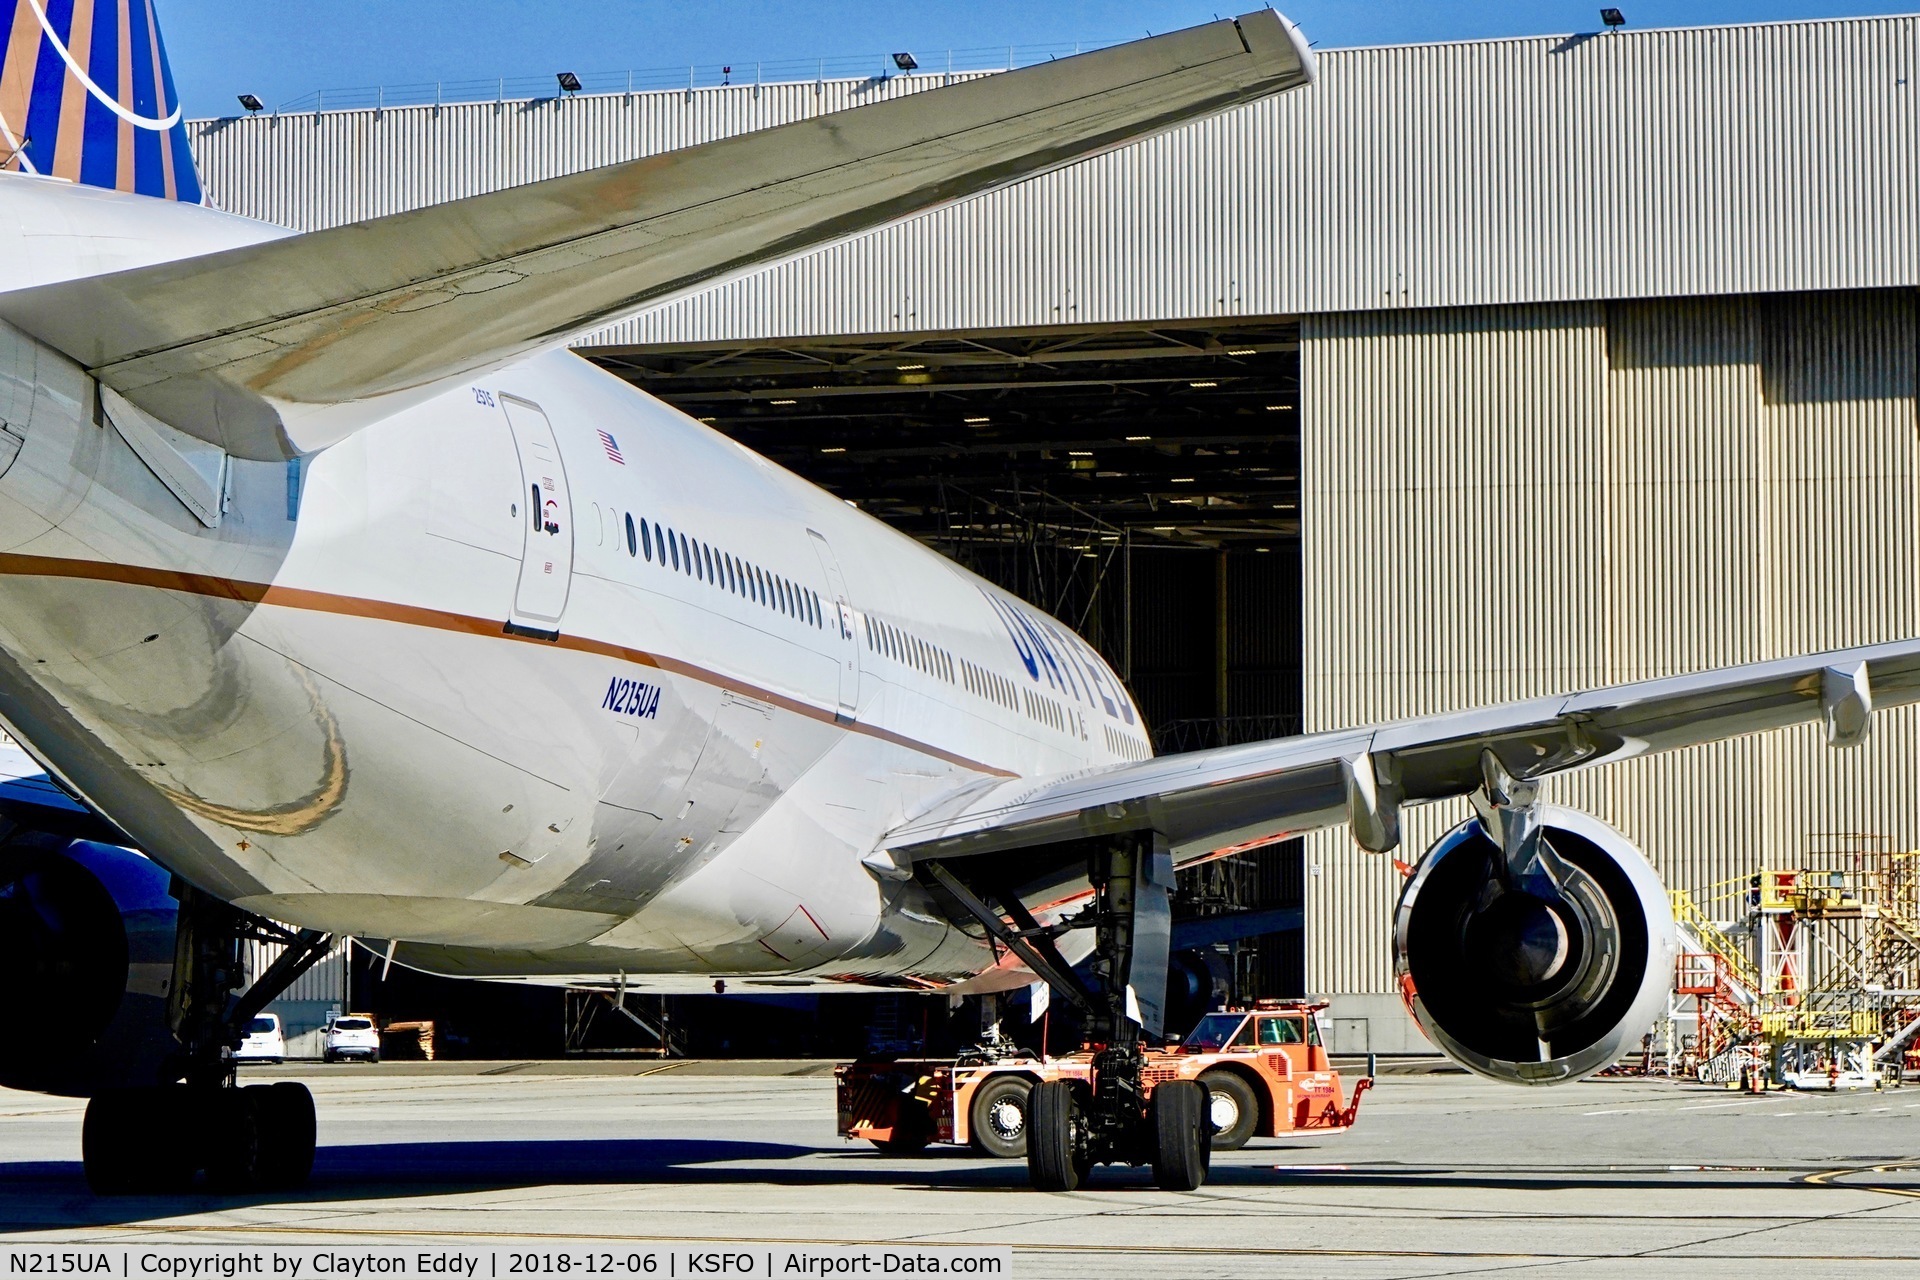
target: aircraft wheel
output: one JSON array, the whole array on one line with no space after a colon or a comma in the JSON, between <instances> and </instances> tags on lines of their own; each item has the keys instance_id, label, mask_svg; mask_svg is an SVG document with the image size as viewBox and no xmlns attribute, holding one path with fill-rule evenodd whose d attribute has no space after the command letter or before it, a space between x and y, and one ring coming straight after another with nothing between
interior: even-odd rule
<instances>
[{"instance_id":1,"label":"aircraft wheel","mask_svg":"<svg viewBox=\"0 0 1920 1280\"><path fill-rule=\"evenodd\" d=\"M205 1143L207 1180L210 1190L231 1194L250 1192L259 1185L262 1164L266 1154L267 1129L259 1102L262 1090L257 1087L214 1089L199 1100L197 1123Z\"/></svg>"},{"instance_id":2,"label":"aircraft wheel","mask_svg":"<svg viewBox=\"0 0 1920 1280\"><path fill-rule=\"evenodd\" d=\"M1209 1169L1212 1129L1208 1116L1209 1090L1197 1081L1175 1081L1156 1086L1149 1100L1149 1110L1155 1144L1154 1172L1156 1184L1163 1189L1182 1191L1197 1190L1205 1181Z\"/></svg>"},{"instance_id":3,"label":"aircraft wheel","mask_svg":"<svg viewBox=\"0 0 1920 1280\"><path fill-rule=\"evenodd\" d=\"M1018 1158L1026 1154L1028 1142L1028 1116L1031 1082L1018 1076L1001 1076L991 1080L976 1092L970 1110L971 1144L980 1155L997 1158Z\"/></svg>"},{"instance_id":4,"label":"aircraft wheel","mask_svg":"<svg viewBox=\"0 0 1920 1280\"><path fill-rule=\"evenodd\" d=\"M1086 1181L1092 1167L1087 1151L1084 1113L1079 1090L1072 1081L1059 1080L1040 1083L1032 1088L1028 1096L1027 1119L1027 1156L1030 1184L1036 1189L1046 1191L1074 1191Z\"/></svg>"},{"instance_id":5,"label":"aircraft wheel","mask_svg":"<svg viewBox=\"0 0 1920 1280\"><path fill-rule=\"evenodd\" d=\"M1208 1117L1213 1129L1211 1148L1215 1151L1239 1150L1250 1139L1258 1122L1259 1108L1253 1089L1240 1075L1228 1070L1217 1069L1201 1074L1198 1082L1209 1091Z\"/></svg>"},{"instance_id":6,"label":"aircraft wheel","mask_svg":"<svg viewBox=\"0 0 1920 1280\"><path fill-rule=\"evenodd\" d=\"M309 1088L297 1082L283 1081L268 1085L251 1086L241 1092L258 1095L254 1108L258 1121L261 1149L257 1170L259 1187L271 1190L293 1190L304 1186L309 1179L316 1151L317 1128L315 1107Z\"/></svg>"},{"instance_id":7,"label":"aircraft wheel","mask_svg":"<svg viewBox=\"0 0 1920 1280\"><path fill-rule=\"evenodd\" d=\"M82 1134L83 1169L89 1186L96 1195L162 1194L187 1190L197 1169L187 1123L184 1090L173 1088L146 1088L108 1091L88 1100Z\"/></svg>"}]
</instances>

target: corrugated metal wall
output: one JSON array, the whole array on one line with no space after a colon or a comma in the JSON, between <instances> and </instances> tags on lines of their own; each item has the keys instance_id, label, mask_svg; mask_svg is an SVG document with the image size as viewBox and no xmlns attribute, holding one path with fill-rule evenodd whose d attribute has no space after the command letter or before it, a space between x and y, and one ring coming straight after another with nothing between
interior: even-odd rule
<instances>
[{"instance_id":1,"label":"corrugated metal wall","mask_svg":"<svg viewBox=\"0 0 1920 1280\"><path fill-rule=\"evenodd\" d=\"M890 79L837 80L412 107L266 115L193 122L190 127L194 154L213 203L232 212L300 230L313 230L446 201L678 148L941 86L943 76L903 76ZM955 81L979 77L977 73L953 75Z\"/></svg>"},{"instance_id":2,"label":"corrugated metal wall","mask_svg":"<svg viewBox=\"0 0 1920 1280\"><path fill-rule=\"evenodd\" d=\"M1303 324L1306 722L1311 731L1920 633L1916 548L1916 294L1904 290L1308 317ZM1792 865L1836 832L1878 833L1902 848L1920 847L1920 810L1912 784L1920 754L1920 717L1904 709L1881 716L1867 747L1835 753L1810 729L1608 767L1552 785L1550 798L1596 812L1644 848L1671 885L1699 890L1767 864ZM1389 860L1356 851L1342 831L1308 840L1308 988L1328 992L1387 992L1389 917L1399 880ZM1456 803L1409 814L1408 857L1467 812Z\"/></svg>"},{"instance_id":3,"label":"corrugated metal wall","mask_svg":"<svg viewBox=\"0 0 1920 1280\"><path fill-rule=\"evenodd\" d=\"M656 309L605 334L610 343L651 343L1647 297L1920 285L1920 160L1916 154L1920 20L1903 16L1321 52L1320 83L806 255ZM703 140L937 83L934 76L459 105L198 122L193 144L211 198L228 209L306 230Z\"/></svg>"}]
</instances>

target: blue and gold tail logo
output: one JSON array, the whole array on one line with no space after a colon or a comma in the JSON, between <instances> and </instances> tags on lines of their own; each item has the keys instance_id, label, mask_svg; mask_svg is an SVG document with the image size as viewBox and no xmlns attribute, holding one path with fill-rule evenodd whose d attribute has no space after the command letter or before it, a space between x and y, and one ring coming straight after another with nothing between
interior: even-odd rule
<instances>
[{"instance_id":1,"label":"blue and gold tail logo","mask_svg":"<svg viewBox=\"0 0 1920 1280\"><path fill-rule=\"evenodd\" d=\"M11 0L11 24L0 28L0 169L50 175L96 186L198 204L202 197L151 0ZM9 0L0 0L0 14L6 14Z\"/></svg>"}]
</instances>

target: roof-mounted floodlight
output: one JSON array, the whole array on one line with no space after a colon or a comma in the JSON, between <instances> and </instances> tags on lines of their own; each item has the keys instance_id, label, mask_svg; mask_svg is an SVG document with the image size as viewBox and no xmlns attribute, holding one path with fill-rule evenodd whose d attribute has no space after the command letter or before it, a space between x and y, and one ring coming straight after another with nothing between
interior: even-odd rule
<instances>
[{"instance_id":1,"label":"roof-mounted floodlight","mask_svg":"<svg viewBox=\"0 0 1920 1280\"><path fill-rule=\"evenodd\" d=\"M1619 8L1608 7L1600 9L1600 17L1603 24L1610 29L1614 29L1624 26L1626 21L1622 12Z\"/></svg>"},{"instance_id":2,"label":"roof-mounted floodlight","mask_svg":"<svg viewBox=\"0 0 1920 1280\"><path fill-rule=\"evenodd\" d=\"M257 113L264 109L264 103L259 97L250 93L243 93L238 95L238 100L243 109L250 114Z\"/></svg>"},{"instance_id":3,"label":"roof-mounted floodlight","mask_svg":"<svg viewBox=\"0 0 1920 1280\"><path fill-rule=\"evenodd\" d=\"M916 70L919 64L911 52L896 52L891 55L893 63L897 69L903 72L910 72Z\"/></svg>"},{"instance_id":4,"label":"roof-mounted floodlight","mask_svg":"<svg viewBox=\"0 0 1920 1280\"><path fill-rule=\"evenodd\" d=\"M579 92L582 87L579 77L571 71L564 71L557 74L556 78L561 91L570 94Z\"/></svg>"}]
</instances>

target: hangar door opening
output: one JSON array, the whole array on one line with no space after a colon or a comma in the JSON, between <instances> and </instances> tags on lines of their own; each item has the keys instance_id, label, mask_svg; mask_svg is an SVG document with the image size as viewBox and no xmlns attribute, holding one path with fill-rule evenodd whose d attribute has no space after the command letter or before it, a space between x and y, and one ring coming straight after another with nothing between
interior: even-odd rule
<instances>
[{"instance_id":1,"label":"hangar door opening","mask_svg":"<svg viewBox=\"0 0 1920 1280\"><path fill-rule=\"evenodd\" d=\"M582 348L581 354L1070 623L1129 680L1163 754L1300 732L1302 614L1298 322L1280 317L1232 323L792 339L746 344ZM1217 998L1303 995L1301 848L1297 840L1227 856L1181 875L1177 943L1206 969Z\"/></svg>"}]
</instances>

